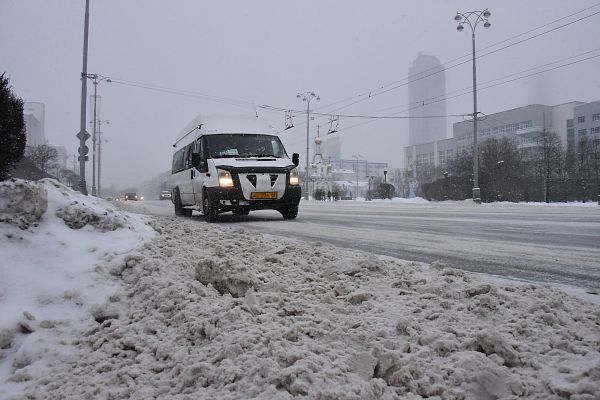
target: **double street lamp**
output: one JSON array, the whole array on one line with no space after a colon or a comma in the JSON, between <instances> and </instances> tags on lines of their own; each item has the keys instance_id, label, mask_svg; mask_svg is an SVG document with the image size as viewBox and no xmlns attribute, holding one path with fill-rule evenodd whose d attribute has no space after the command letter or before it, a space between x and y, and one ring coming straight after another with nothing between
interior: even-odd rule
<instances>
[{"instance_id":1,"label":"double street lamp","mask_svg":"<svg viewBox=\"0 0 600 400\"><path fill-rule=\"evenodd\" d=\"M309 198L309 188L308 184L309 180L309 135L310 127L309 129L310 119L310 103L313 98L319 101L320 97L316 94L313 91L308 92L298 93L296 97L307 103L307 120L306 143L306 162L305 193L305 199L308 200Z\"/></svg>"},{"instance_id":2,"label":"double street lamp","mask_svg":"<svg viewBox=\"0 0 600 400\"><path fill-rule=\"evenodd\" d=\"M491 25L488 19L491 15L490 10L486 9L482 11L473 11L461 13L458 11L454 19L458 24L457 29L460 33L463 30L465 25L470 26L472 33L472 53L473 75L473 105L474 109L473 114L473 125L474 123L473 137L473 201L477 203L481 202L480 190L478 182L478 150L477 137L478 133L477 128L478 117L477 104L476 68L475 43L475 28L481 23L483 23L484 28L489 28Z\"/></svg>"}]
</instances>

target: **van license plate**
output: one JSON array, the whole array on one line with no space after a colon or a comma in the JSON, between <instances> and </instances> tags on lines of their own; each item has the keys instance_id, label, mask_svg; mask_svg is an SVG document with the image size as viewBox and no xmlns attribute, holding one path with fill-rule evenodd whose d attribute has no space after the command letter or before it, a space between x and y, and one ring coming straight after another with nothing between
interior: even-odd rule
<instances>
[{"instance_id":1,"label":"van license plate","mask_svg":"<svg viewBox=\"0 0 600 400\"><path fill-rule=\"evenodd\" d=\"M269 199L269 200L278 198L277 197L277 192L251 192L251 194L250 198L253 200L262 200Z\"/></svg>"}]
</instances>

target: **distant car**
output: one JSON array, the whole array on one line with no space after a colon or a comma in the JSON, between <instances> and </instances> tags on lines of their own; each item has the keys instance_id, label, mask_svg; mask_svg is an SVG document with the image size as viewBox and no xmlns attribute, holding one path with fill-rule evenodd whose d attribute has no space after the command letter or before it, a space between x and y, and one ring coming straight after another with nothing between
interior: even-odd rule
<instances>
[{"instance_id":1,"label":"distant car","mask_svg":"<svg viewBox=\"0 0 600 400\"><path fill-rule=\"evenodd\" d=\"M125 197L125 201L134 201L143 200L143 196L139 195L136 193L126 193L124 197Z\"/></svg>"},{"instance_id":2,"label":"distant car","mask_svg":"<svg viewBox=\"0 0 600 400\"><path fill-rule=\"evenodd\" d=\"M166 190L162 190L159 196L160 201L161 200L170 200L172 196L170 191Z\"/></svg>"}]
</instances>

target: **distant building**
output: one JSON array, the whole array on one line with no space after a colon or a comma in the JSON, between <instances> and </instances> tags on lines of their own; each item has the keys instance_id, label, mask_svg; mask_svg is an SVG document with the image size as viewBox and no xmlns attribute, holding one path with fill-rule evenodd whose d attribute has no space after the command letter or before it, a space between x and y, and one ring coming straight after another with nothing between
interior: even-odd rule
<instances>
[{"instance_id":1,"label":"distant building","mask_svg":"<svg viewBox=\"0 0 600 400\"><path fill-rule=\"evenodd\" d=\"M591 139L600 140L600 101L585 103L576 101L553 106L533 104L487 115L483 121L478 124L478 142L481 143L487 139L507 137L512 140L525 157L532 156L539 146L538 139L544 129L557 133L566 149L574 149L581 137L586 136ZM439 178L446 168L448 161L458 153L472 149L473 143L473 121L462 121L453 124L453 137L449 139L437 140L410 146L404 148L405 162L404 167L409 173L416 185L429 182Z\"/></svg>"},{"instance_id":2,"label":"distant building","mask_svg":"<svg viewBox=\"0 0 600 400\"><path fill-rule=\"evenodd\" d=\"M45 131L45 107L44 103L38 102L25 102L23 109L24 117L26 128L27 146L34 146L46 144Z\"/></svg>"},{"instance_id":3,"label":"distant building","mask_svg":"<svg viewBox=\"0 0 600 400\"><path fill-rule=\"evenodd\" d=\"M336 158L325 157L323 149L326 139L317 137L315 140L315 154L311 163L309 176L310 182L310 191L312 196L318 190L325 192L332 191L337 191L340 197L347 198L366 197L368 192L370 183L375 178L383 178L388 169L388 163L371 162L363 159L352 159L348 160Z\"/></svg>"},{"instance_id":4,"label":"distant building","mask_svg":"<svg viewBox=\"0 0 600 400\"><path fill-rule=\"evenodd\" d=\"M321 139L322 143L321 144L321 152L323 159L327 160L328 159L341 159L341 141L339 136L322 136Z\"/></svg>"},{"instance_id":5,"label":"distant building","mask_svg":"<svg viewBox=\"0 0 600 400\"><path fill-rule=\"evenodd\" d=\"M570 149L577 151L577 144L581 138L586 137L591 140L593 140L600 144L600 101L593 102L577 105L574 109L572 120L567 120L566 126L567 134L567 142Z\"/></svg>"},{"instance_id":6,"label":"distant building","mask_svg":"<svg viewBox=\"0 0 600 400\"><path fill-rule=\"evenodd\" d=\"M408 94L410 106L409 115L409 146L441 140L446 138L446 127L447 121L445 117L423 118L434 116L443 116L447 115L446 106L446 101L443 97L446 91L445 73L441 64L435 56L419 53L409 69L409 75Z\"/></svg>"}]
</instances>

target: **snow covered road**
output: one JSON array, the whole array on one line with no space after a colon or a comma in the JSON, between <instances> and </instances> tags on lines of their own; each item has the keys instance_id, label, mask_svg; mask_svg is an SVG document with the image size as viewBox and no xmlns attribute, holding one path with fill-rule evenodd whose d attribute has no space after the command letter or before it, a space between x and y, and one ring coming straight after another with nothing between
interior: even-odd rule
<instances>
[{"instance_id":1,"label":"snow covered road","mask_svg":"<svg viewBox=\"0 0 600 400\"><path fill-rule=\"evenodd\" d=\"M252 212L248 217L234 217L229 213L221 215L220 223L224 225L236 224L255 231L310 241L317 240L343 247L362 250L403 259L432 263L438 261L455 268L507 277L585 287L600 288L600 206L594 204L576 205L536 205L501 203L475 206L466 202L452 202L413 204L386 202L326 202L302 201L298 218L294 221L283 221L279 213L270 211ZM148 201L124 205L128 210L155 215L173 215L172 204L167 201Z\"/></svg>"}]
</instances>

